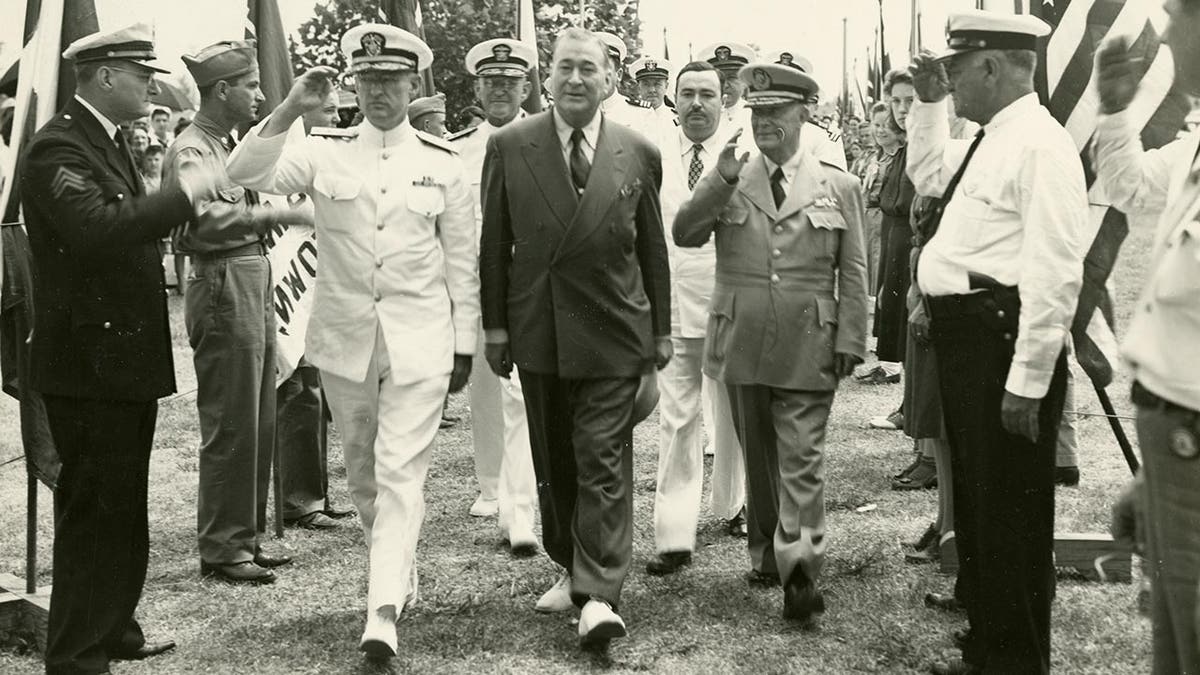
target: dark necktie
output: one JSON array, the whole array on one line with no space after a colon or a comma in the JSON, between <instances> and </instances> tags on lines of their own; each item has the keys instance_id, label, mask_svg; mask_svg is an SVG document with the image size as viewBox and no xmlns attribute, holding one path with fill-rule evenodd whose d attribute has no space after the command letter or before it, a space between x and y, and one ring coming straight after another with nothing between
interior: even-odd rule
<instances>
[{"instance_id":1,"label":"dark necktie","mask_svg":"<svg viewBox=\"0 0 1200 675\"><path fill-rule=\"evenodd\" d=\"M124 134L119 128L115 134L114 139L117 145L119 154L122 156L134 180L139 183L138 187L140 193L140 172L137 167L137 163L125 139Z\"/></svg>"},{"instance_id":2,"label":"dark necktie","mask_svg":"<svg viewBox=\"0 0 1200 675\"><path fill-rule=\"evenodd\" d=\"M949 182L938 204L933 207L936 213L924 241L928 242L935 235L940 225L941 218L955 191L962 179L969 163L984 137L984 129L980 128L968 149L960 166Z\"/></svg>"},{"instance_id":3,"label":"dark necktie","mask_svg":"<svg viewBox=\"0 0 1200 675\"><path fill-rule=\"evenodd\" d=\"M571 137L570 164L570 171L573 184L577 191L581 193L586 187L590 171L590 165L583 150L584 136L583 131L577 128L573 130Z\"/></svg>"},{"instance_id":4,"label":"dark necktie","mask_svg":"<svg viewBox=\"0 0 1200 675\"><path fill-rule=\"evenodd\" d=\"M688 186L689 190L694 189L695 185L703 174L704 167L703 162L700 157L703 147L700 143L693 144L693 155L689 166L688 175Z\"/></svg>"},{"instance_id":5,"label":"dark necktie","mask_svg":"<svg viewBox=\"0 0 1200 675\"><path fill-rule=\"evenodd\" d=\"M784 174L781 167L777 167L770 177L770 186L775 205L778 210L786 199L786 193L783 187L782 182L784 178Z\"/></svg>"}]
</instances>

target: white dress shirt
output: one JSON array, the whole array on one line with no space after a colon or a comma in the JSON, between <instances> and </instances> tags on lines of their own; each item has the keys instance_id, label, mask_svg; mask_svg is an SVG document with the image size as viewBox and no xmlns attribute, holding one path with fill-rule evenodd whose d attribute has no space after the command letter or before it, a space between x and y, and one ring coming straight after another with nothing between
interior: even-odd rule
<instances>
[{"instance_id":1,"label":"white dress shirt","mask_svg":"<svg viewBox=\"0 0 1200 675\"><path fill-rule=\"evenodd\" d=\"M119 130L119 126L111 121L90 103L76 93L75 99L89 111L100 122L108 137L116 144L116 135Z\"/></svg>"},{"instance_id":2,"label":"white dress shirt","mask_svg":"<svg viewBox=\"0 0 1200 675\"><path fill-rule=\"evenodd\" d=\"M593 165L603 114L598 110L592 119L582 128L583 134L583 151L588 163ZM570 167L570 157L572 146L571 138L574 131L573 127L563 120L560 114L554 111L553 118L566 165Z\"/></svg>"},{"instance_id":3,"label":"white dress shirt","mask_svg":"<svg viewBox=\"0 0 1200 675\"><path fill-rule=\"evenodd\" d=\"M1082 284L1082 262L1090 244L1083 235L1088 229L1088 200L1080 156L1070 136L1039 103L1036 94L1025 95L997 113L984 128L985 134L945 212L938 231L920 253L917 283L928 297L971 293L968 271L986 275L1006 286L1018 286L1021 305L1015 352L1006 384L1007 392L1029 398L1042 398L1047 391L1058 356L1065 345ZM941 196L962 162L971 141L951 140L946 102L926 103L917 101L908 115L907 171L919 195Z\"/></svg>"},{"instance_id":4,"label":"white dress shirt","mask_svg":"<svg viewBox=\"0 0 1200 675\"><path fill-rule=\"evenodd\" d=\"M1200 360L1200 157L1196 156L1200 141L1200 132L1194 132L1161 148L1143 153L1139 133L1132 125L1126 113L1101 117L1096 135L1097 178L1116 207L1128 213L1161 212L1147 278L1123 345L1123 355L1132 367L1135 379L1157 396L1193 410L1200 410L1200 378L1196 374L1196 365Z\"/></svg>"}]
</instances>

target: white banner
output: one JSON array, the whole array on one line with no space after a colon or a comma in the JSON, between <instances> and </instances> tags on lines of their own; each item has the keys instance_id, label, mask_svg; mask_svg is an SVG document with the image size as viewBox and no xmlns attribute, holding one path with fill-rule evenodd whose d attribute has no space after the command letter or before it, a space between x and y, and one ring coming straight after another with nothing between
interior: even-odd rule
<instances>
[{"instance_id":1,"label":"white banner","mask_svg":"<svg viewBox=\"0 0 1200 675\"><path fill-rule=\"evenodd\" d=\"M273 302L276 315L276 361L277 385L291 376L305 352L305 340L313 303L317 272L317 252L315 232L311 226L277 225L267 236L268 255L273 275Z\"/></svg>"}]
</instances>

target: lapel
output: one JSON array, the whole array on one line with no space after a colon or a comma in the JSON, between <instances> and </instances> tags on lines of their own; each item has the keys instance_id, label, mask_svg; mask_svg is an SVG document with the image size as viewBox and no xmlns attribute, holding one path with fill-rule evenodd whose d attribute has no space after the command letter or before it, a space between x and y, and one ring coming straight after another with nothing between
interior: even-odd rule
<instances>
[{"instance_id":1,"label":"lapel","mask_svg":"<svg viewBox=\"0 0 1200 675\"><path fill-rule=\"evenodd\" d=\"M821 171L819 163L811 153L802 151L803 153L799 168L777 216L777 221L783 221L813 204L817 196L826 189L826 182Z\"/></svg>"},{"instance_id":2,"label":"lapel","mask_svg":"<svg viewBox=\"0 0 1200 675\"><path fill-rule=\"evenodd\" d=\"M108 137L103 126L97 118L76 99L72 98L64 111L81 121L81 125L90 142L105 160L109 167L123 179L132 194L139 194L140 182L131 173L132 167L112 138Z\"/></svg>"},{"instance_id":3,"label":"lapel","mask_svg":"<svg viewBox=\"0 0 1200 675\"><path fill-rule=\"evenodd\" d=\"M760 153L752 158L744 168L739 182L738 189L750 202L774 220L777 220L774 200L771 194L765 159Z\"/></svg>"},{"instance_id":4,"label":"lapel","mask_svg":"<svg viewBox=\"0 0 1200 675\"><path fill-rule=\"evenodd\" d=\"M574 244L584 241L598 227L602 224L610 209L620 201L619 191L624 185L629 155L620 140L620 133L603 116L587 185L581 196L578 207L556 254L560 256ZM653 186L645 186L641 189L653 189Z\"/></svg>"},{"instance_id":5,"label":"lapel","mask_svg":"<svg viewBox=\"0 0 1200 675\"><path fill-rule=\"evenodd\" d=\"M552 112L548 111L541 114L541 119L522 147L522 154L532 176L540 189L539 192L564 228L572 222L578 210L578 198L568 176L568 171L560 142L557 135Z\"/></svg>"}]
</instances>

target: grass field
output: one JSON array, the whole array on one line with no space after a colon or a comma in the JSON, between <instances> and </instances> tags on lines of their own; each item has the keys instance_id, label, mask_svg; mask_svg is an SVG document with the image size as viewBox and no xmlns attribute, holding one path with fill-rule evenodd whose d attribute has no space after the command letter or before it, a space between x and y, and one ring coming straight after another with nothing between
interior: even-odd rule
<instances>
[{"instance_id":1,"label":"grass field","mask_svg":"<svg viewBox=\"0 0 1200 675\"><path fill-rule=\"evenodd\" d=\"M916 537L936 513L935 492L899 493L888 490L888 477L908 461L911 443L898 433L866 430L866 418L890 411L902 396L900 386L867 387L848 382L836 396L828 441L829 560L822 583L830 609L813 632L793 629L780 618L781 592L748 587L741 575L749 567L743 541L730 538L711 517L702 522L695 565L667 579L649 577L642 568L653 552L652 513L657 447L657 415L637 427L635 442L635 565L625 587L622 612L631 632L604 656L581 654L568 617L535 614L532 603L555 580L555 568L544 555L530 560L513 560L499 539L494 521L465 515L476 494L465 396L452 398L452 411L465 417L460 426L441 434L426 489L427 513L419 548L421 602L399 621L400 655L386 669L367 664L356 649L364 617L365 573L363 536L355 525L331 534L289 530L283 540L268 543L296 557L273 587L237 588L199 578L195 534L198 436L194 397L186 396L162 404L151 472L151 560L139 617L152 638L174 638L180 647L168 655L142 663L115 663L114 673L586 672L745 673L920 672L933 660L955 654L948 634L965 619L924 608L921 598L929 590L948 591L952 580L927 567L905 565L899 543ZM1054 606L1053 669L1062 673L1136 673L1149 671L1149 622L1135 610L1136 585L1062 582ZM1110 503L1129 475L1105 419L1088 416L1079 420L1081 487L1059 490L1057 527L1060 532L1106 532ZM25 475L18 462L0 468L0 571L24 574ZM1138 230L1128 240L1116 275L1120 326L1124 326L1144 274L1151 234ZM194 388L194 374L182 327L182 302L171 297L180 391ZM5 397L0 404L0 461L20 454L15 403ZM50 583L50 494L42 489L39 528L40 582ZM39 657L0 651L0 673L41 673ZM333 493L339 502L348 502L339 448L331 448ZM1127 373L1108 389L1119 411L1129 414ZM1076 409L1098 413L1096 398L1080 373ZM861 514L854 509L870 502L878 508Z\"/></svg>"}]
</instances>

